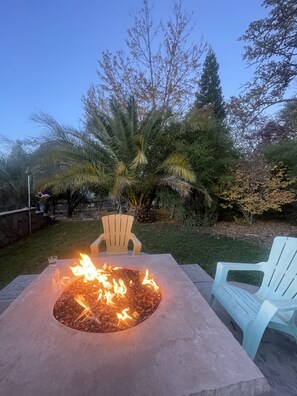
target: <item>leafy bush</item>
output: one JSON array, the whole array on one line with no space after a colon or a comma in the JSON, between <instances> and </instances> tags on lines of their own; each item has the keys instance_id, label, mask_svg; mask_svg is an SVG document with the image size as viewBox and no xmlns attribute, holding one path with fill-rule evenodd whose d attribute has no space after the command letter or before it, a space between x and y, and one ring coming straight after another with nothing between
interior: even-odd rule
<instances>
[{"instance_id":1,"label":"leafy bush","mask_svg":"<svg viewBox=\"0 0 297 396\"><path fill-rule=\"evenodd\" d=\"M194 227L199 226L213 226L217 222L218 214L217 209L215 204L208 208L202 206L198 207L194 207L194 205L189 205L185 204L177 207L175 213L175 218L188 226Z\"/></svg>"}]
</instances>

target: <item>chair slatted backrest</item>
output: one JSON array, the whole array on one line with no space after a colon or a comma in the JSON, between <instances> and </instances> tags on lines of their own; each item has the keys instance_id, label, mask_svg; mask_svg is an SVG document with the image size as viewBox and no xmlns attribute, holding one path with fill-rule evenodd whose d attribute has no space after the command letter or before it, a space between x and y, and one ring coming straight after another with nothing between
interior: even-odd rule
<instances>
[{"instance_id":1,"label":"chair slatted backrest","mask_svg":"<svg viewBox=\"0 0 297 396\"><path fill-rule=\"evenodd\" d=\"M262 284L258 294L267 298L276 298L293 299L297 298L297 238L287 237L276 237L273 243L267 264L265 264L265 270Z\"/></svg>"},{"instance_id":2,"label":"chair slatted backrest","mask_svg":"<svg viewBox=\"0 0 297 396\"><path fill-rule=\"evenodd\" d=\"M115 254L127 253L129 240L131 233L134 217L127 215L118 214L116 215L103 216L102 219L103 226L106 243L107 252Z\"/></svg>"}]
</instances>

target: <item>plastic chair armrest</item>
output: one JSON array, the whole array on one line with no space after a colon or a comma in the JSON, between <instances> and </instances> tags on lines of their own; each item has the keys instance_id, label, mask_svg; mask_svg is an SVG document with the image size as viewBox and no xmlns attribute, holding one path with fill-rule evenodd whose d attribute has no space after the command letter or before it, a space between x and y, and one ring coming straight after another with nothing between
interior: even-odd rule
<instances>
[{"instance_id":1,"label":"plastic chair armrest","mask_svg":"<svg viewBox=\"0 0 297 396\"><path fill-rule=\"evenodd\" d=\"M91 255L94 257L100 256L99 255L99 249L100 245L105 239L105 238L104 234L101 234L90 246L91 251Z\"/></svg>"},{"instance_id":2,"label":"plastic chair armrest","mask_svg":"<svg viewBox=\"0 0 297 396\"><path fill-rule=\"evenodd\" d=\"M215 283L219 283L223 281L226 281L227 277L229 271L262 271L263 273L263 266L265 263L263 262L255 264L247 263L236 263L218 262L215 277Z\"/></svg>"},{"instance_id":3,"label":"plastic chair armrest","mask_svg":"<svg viewBox=\"0 0 297 396\"><path fill-rule=\"evenodd\" d=\"M135 235L136 234L131 233L130 235L130 239L133 243L134 246L133 251L133 255L139 255L142 247L142 244Z\"/></svg>"},{"instance_id":4,"label":"plastic chair armrest","mask_svg":"<svg viewBox=\"0 0 297 396\"><path fill-rule=\"evenodd\" d=\"M277 299L273 299L269 300L264 300L267 301L272 305L278 310L283 311L297 310L297 301L295 300Z\"/></svg>"},{"instance_id":5,"label":"plastic chair armrest","mask_svg":"<svg viewBox=\"0 0 297 396\"><path fill-rule=\"evenodd\" d=\"M264 300L262 304L255 320L251 322L250 326L254 326L257 330L262 324L264 329L265 329L272 317L279 311L292 311L297 310L297 301L293 300L270 299L272 300L266 299L268 300Z\"/></svg>"}]
</instances>

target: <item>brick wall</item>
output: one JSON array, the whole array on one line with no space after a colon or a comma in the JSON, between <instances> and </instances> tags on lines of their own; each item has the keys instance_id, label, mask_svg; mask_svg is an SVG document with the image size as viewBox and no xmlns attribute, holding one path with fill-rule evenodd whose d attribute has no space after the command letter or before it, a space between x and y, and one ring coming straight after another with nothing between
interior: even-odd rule
<instances>
[{"instance_id":1,"label":"brick wall","mask_svg":"<svg viewBox=\"0 0 297 396\"><path fill-rule=\"evenodd\" d=\"M29 208L24 208L24 209L1 213L0 214L0 248L8 245L16 241L29 234ZM31 228L33 233L36 230L49 223L49 216L43 216L43 213L39 212L36 213L35 210L31 210Z\"/></svg>"}]
</instances>

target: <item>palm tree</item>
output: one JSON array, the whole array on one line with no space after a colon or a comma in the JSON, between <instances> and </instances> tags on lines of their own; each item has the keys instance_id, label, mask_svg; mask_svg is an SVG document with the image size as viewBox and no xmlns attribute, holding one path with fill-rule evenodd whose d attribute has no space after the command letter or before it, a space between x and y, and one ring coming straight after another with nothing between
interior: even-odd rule
<instances>
[{"instance_id":1,"label":"palm tree","mask_svg":"<svg viewBox=\"0 0 297 396\"><path fill-rule=\"evenodd\" d=\"M166 186L176 191L183 196L187 196L191 188L191 183L195 182L195 176L185 156L169 150L164 144L164 126L168 119L161 111L153 111L139 121L134 97L130 97L125 106L121 106L115 99L110 102L110 114L98 113L90 111L84 132L62 126L46 114L40 114L34 117L36 121L46 126L51 132L52 138L56 141L55 148L49 152L48 159L58 164L58 171L44 183L44 187L52 185L54 194L63 192L68 188L79 188L83 186L98 186L109 189L115 199L126 199L136 218L140 221L149 220L151 207L158 191L162 187Z\"/></svg>"}]
</instances>

